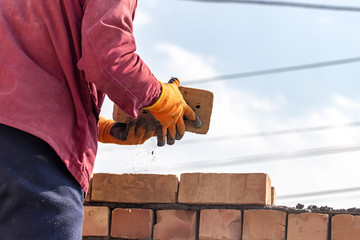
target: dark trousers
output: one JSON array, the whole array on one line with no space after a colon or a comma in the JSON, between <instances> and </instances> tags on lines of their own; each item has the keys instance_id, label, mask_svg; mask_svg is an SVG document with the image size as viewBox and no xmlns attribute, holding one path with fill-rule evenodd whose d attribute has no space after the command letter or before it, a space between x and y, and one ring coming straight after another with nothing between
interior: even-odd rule
<instances>
[{"instance_id":1,"label":"dark trousers","mask_svg":"<svg viewBox=\"0 0 360 240\"><path fill-rule=\"evenodd\" d=\"M0 240L80 240L82 236L83 208L83 190L66 168L59 157L49 145L40 139L22 131L0 124Z\"/></svg>"}]
</instances>

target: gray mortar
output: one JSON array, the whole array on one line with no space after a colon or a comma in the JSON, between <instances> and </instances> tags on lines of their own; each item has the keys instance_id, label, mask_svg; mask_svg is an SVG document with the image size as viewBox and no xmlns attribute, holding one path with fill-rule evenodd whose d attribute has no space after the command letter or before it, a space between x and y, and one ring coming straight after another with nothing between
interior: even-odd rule
<instances>
[{"instance_id":1,"label":"gray mortar","mask_svg":"<svg viewBox=\"0 0 360 240\"><path fill-rule=\"evenodd\" d=\"M169 210L173 209L193 211L198 211L204 209L224 209L253 210L272 210L281 211L289 213L304 213L308 212L328 214L345 214L360 215L360 208L338 209L333 209L332 207L324 206L319 207L315 205L310 205L305 209L303 204L297 204L296 207L278 206L277 205L271 206L247 205L233 205L229 204L225 205L196 204L186 204L174 203L166 204L162 203L156 204L132 204L120 203L98 202L85 202L84 205L87 206L106 206L111 209L120 208L139 208L157 210Z\"/></svg>"}]
</instances>

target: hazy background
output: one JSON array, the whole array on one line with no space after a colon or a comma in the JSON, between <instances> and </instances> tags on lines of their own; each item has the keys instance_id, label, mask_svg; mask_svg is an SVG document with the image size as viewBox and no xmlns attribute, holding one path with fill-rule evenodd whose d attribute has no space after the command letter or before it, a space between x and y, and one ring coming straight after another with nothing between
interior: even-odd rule
<instances>
[{"instance_id":1,"label":"hazy background","mask_svg":"<svg viewBox=\"0 0 360 240\"><path fill-rule=\"evenodd\" d=\"M184 86L206 89L214 92L214 106L210 130L207 135L186 134L183 139L173 146L157 147L155 138L142 146L121 146L100 144L94 172L123 173L146 173L179 174L186 172L268 173L278 194L277 205L294 206L298 203L339 208L360 207L360 83L360 62L292 72L193 84L193 80L197 80L217 76L360 57L360 12L322 10L229 3L210 3L174 0L139 0L135 23L135 34L138 48L137 52L152 70L156 77L165 82L172 76L178 77ZM360 7L359 1L308 1L310 3L341 5ZM106 100L101 114L111 119L113 104ZM351 191L326 194L322 192L347 189ZM308 197L303 193L323 193ZM287 134L279 131L290 129ZM290 198L294 194L302 194ZM192 81L189 85L185 81Z\"/></svg>"}]
</instances>

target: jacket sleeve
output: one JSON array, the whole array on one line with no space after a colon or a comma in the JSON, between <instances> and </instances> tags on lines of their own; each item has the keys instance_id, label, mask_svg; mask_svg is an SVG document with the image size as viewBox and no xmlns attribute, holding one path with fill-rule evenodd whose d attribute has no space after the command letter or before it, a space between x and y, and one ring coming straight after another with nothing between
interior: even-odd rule
<instances>
[{"instance_id":1,"label":"jacket sleeve","mask_svg":"<svg viewBox=\"0 0 360 240\"><path fill-rule=\"evenodd\" d=\"M79 69L85 71L85 77L87 81L95 84L98 90L108 95L108 97L128 114L133 117L137 117L137 113L140 108L151 105L159 97L161 90L161 86L148 67L136 53L136 45L133 33L133 23L137 2L136 0L86 0L82 9L84 10L82 22L82 56L78 64Z\"/></svg>"}]
</instances>

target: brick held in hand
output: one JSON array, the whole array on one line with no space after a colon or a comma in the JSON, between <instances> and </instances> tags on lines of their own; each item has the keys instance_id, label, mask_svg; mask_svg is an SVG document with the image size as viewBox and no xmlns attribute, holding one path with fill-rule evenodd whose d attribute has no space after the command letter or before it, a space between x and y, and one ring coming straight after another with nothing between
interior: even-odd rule
<instances>
[{"instance_id":1,"label":"brick held in hand","mask_svg":"<svg viewBox=\"0 0 360 240\"><path fill-rule=\"evenodd\" d=\"M180 86L179 89L183 96L187 104L194 110L201 121L202 124L200 128L196 128L189 122L185 120L185 130L189 132L200 134L206 134L210 128L210 124L213 105L213 100L214 96L212 92L201 89L192 88ZM133 119L123 111L115 104L113 110L113 119L118 122L126 123ZM150 115L149 111L141 109L139 112L139 116L146 116Z\"/></svg>"}]
</instances>

